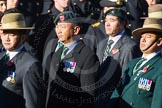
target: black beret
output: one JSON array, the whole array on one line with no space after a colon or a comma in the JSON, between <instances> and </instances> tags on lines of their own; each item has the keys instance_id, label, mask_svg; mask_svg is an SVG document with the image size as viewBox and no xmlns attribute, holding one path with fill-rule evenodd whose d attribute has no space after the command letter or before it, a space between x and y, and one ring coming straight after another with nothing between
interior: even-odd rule
<instances>
[{"instance_id":1,"label":"black beret","mask_svg":"<svg viewBox=\"0 0 162 108\"><path fill-rule=\"evenodd\" d=\"M54 23L57 24L59 22L67 22L74 23L78 23L77 17L75 15L72 11L65 11L61 13L54 19Z\"/></svg>"},{"instance_id":2,"label":"black beret","mask_svg":"<svg viewBox=\"0 0 162 108\"><path fill-rule=\"evenodd\" d=\"M122 19L127 20L127 15L125 11L120 8L116 8L108 10L105 14L105 17L108 15L116 16Z\"/></svg>"},{"instance_id":3,"label":"black beret","mask_svg":"<svg viewBox=\"0 0 162 108\"><path fill-rule=\"evenodd\" d=\"M101 0L100 2L100 6L103 7L122 7L124 5L123 1L119 0L114 0L116 1L112 0Z\"/></svg>"}]
</instances>

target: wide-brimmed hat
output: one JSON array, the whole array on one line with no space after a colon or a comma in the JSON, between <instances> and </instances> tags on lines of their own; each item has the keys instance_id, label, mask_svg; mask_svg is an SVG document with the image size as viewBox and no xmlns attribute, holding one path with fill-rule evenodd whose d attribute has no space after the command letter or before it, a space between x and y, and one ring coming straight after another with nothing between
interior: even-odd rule
<instances>
[{"instance_id":1,"label":"wide-brimmed hat","mask_svg":"<svg viewBox=\"0 0 162 108\"><path fill-rule=\"evenodd\" d=\"M152 5L148 7L148 16L149 18L153 18L162 19L162 4L154 4L156 5ZM141 19L144 19L148 17L146 17L141 17Z\"/></svg>"},{"instance_id":2,"label":"wide-brimmed hat","mask_svg":"<svg viewBox=\"0 0 162 108\"><path fill-rule=\"evenodd\" d=\"M109 10L105 13L105 17L108 15L116 16L122 19L127 20L127 15L125 11L120 8L114 8Z\"/></svg>"},{"instance_id":3,"label":"wide-brimmed hat","mask_svg":"<svg viewBox=\"0 0 162 108\"><path fill-rule=\"evenodd\" d=\"M143 27L141 28L136 29L132 32L133 36L141 36L142 33L151 32L162 33L162 20L158 19L150 18L146 18L144 22Z\"/></svg>"},{"instance_id":4,"label":"wide-brimmed hat","mask_svg":"<svg viewBox=\"0 0 162 108\"><path fill-rule=\"evenodd\" d=\"M20 13L6 13L8 14L4 14L1 20L2 31L3 30L23 30L34 29L34 27L27 27L26 25L24 16Z\"/></svg>"},{"instance_id":5,"label":"wide-brimmed hat","mask_svg":"<svg viewBox=\"0 0 162 108\"><path fill-rule=\"evenodd\" d=\"M100 6L103 7L122 7L124 4L122 0L101 0L100 2Z\"/></svg>"}]
</instances>

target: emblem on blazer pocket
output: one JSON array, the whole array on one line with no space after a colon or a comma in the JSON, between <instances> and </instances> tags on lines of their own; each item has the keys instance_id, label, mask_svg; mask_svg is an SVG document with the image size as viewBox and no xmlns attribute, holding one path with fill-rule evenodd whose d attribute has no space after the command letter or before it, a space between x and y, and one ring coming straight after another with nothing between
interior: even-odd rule
<instances>
[{"instance_id":1,"label":"emblem on blazer pocket","mask_svg":"<svg viewBox=\"0 0 162 108\"><path fill-rule=\"evenodd\" d=\"M65 61L64 64L65 66L63 70L66 72L74 73L75 68L77 63L72 61Z\"/></svg>"}]
</instances>

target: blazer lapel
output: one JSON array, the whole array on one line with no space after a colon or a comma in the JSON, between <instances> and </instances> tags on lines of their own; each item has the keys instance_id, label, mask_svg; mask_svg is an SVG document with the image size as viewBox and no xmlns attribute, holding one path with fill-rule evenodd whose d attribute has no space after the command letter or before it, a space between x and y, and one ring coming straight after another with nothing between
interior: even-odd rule
<instances>
[{"instance_id":1,"label":"blazer lapel","mask_svg":"<svg viewBox=\"0 0 162 108\"><path fill-rule=\"evenodd\" d=\"M4 51L0 53L0 60L4 57L6 52Z\"/></svg>"},{"instance_id":2,"label":"blazer lapel","mask_svg":"<svg viewBox=\"0 0 162 108\"><path fill-rule=\"evenodd\" d=\"M112 49L111 52L110 56L114 56L115 58L119 58L120 48L121 48L124 43L126 39L126 35L123 35L117 42ZM114 54L113 55L113 51L114 49L118 49L119 51L118 53Z\"/></svg>"},{"instance_id":3,"label":"blazer lapel","mask_svg":"<svg viewBox=\"0 0 162 108\"><path fill-rule=\"evenodd\" d=\"M63 46L60 48L59 48L57 52L53 53L51 61L51 64L50 68L49 75L51 78L51 80L54 80L56 76L56 73L58 70L60 62L60 57L62 56L60 56L63 50Z\"/></svg>"},{"instance_id":4,"label":"blazer lapel","mask_svg":"<svg viewBox=\"0 0 162 108\"><path fill-rule=\"evenodd\" d=\"M130 82L128 85L129 86L125 86L127 87L123 90L122 95L135 83L140 80L139 79L139 78L149 73L149 71L153 69L152 65L157 61L160 59L160 55L159 54L157 55L150 60L143 66L138 70L140 70L144 68L144 67L149 65L149 67L146 73L141 73L136 79L135 81L134 78L136 77L137 73L136 73L131 77ZM131 71L132 73L133 71L133 67ZM134 66L135 66L135 65L134 64Z\"/></svg>"},{"instance_id":5,"label":"blazer lapel","mask_svg":"<svg viewBox=\"0 0 162 108\"><path fill-rule=\"evenodd\" d=\"M106 47L106 45L108 38L105 39L99 43L97 50L97 55L99 59L100 63L102 63L103 58L103 54Z\"/></svg>"}]
</instances>

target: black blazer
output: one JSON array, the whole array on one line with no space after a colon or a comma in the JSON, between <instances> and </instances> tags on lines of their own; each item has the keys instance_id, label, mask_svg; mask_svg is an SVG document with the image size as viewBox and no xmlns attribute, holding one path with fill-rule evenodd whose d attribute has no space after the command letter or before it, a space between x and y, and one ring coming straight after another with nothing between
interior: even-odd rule
<instances>
[{"instance_id":1,"label":"black blazer","mask_svg":"<svg viewBox=\"0 0 162 108\"><path fill-rule=\"evenodd\" d=\"M0 65L1 63L0 71L1 69L0 76L0 106L3 108L39 108L43 107L43 90L41 85L42 73L42 67L40 63L32 56L23 49L23 50L16 55L12 60L13 61L12 68L9 68L9 65L7 68L3 68L6 66L2 65L4 66L1 65L4 64L4 60L3 60L5 53L6 52L1 52L0 55ZM7 75L9 71L11 72L15 72L16 74L14 83L10 83L12 82L6 80L6 78L9 76Z\"/></svg>"},{"instance_id":2,"label":"black blazer","mask_svg":"<svg viewBox=\"0 0 162 108\"><path fill-rule=\"evenodd\" d=\"M94 102L88 103L83 103L83 100L94 97L95 95L95 85L94 87L96 75L98 71L99 67L99 62L97 56L86 46L84 44L81 40L70 53L66 55L64 59L60 61L60 56L61 54L63 49L61 48L56 52L54 52L56 47L57 45L57 40L51 40L47 46L47 48L44 55L44 59L43 61L45 72L46 76L50 76L49 77L44 79L48 80L48 84L46 106L48 108L52 108L54 105L56 108L60 107L73 108L86 108L94 106ZM73 72L68 72L68 63L76 63L75 67ZM61 99L57 98L56 94L57 95L61 95L64 97ZM73 103L68 103L70 102L65 100L67 99L73 101ZM52 60L50 61L45 61L47 60ZM61 85L58 83L62 83Z\"/></svg>"}]
</instances>

